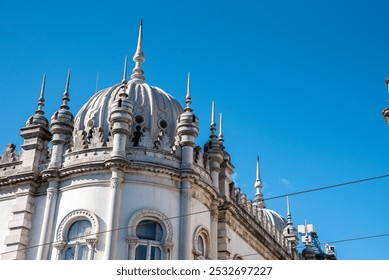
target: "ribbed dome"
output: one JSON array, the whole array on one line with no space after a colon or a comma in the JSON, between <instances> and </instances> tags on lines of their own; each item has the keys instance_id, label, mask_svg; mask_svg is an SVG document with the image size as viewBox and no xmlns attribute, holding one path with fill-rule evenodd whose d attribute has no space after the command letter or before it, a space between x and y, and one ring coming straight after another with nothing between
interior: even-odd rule
<instances>
[{"instance_id":1,"label":"ribbed dome","mask_svg":"<svg viewBox=\"0 0 389 280\"><path fill-rule=\"evenodd\" d=\"M272 210L264 208L263 208L259 210L263 213L264 217L267 217L270 221L278 230L283 231L286 226L287 226L287 222L286 219L276 212Z\"/></svg>"},{"instance_id":2,"label":"ribbed dome","mask_svg":"<svg viewBox=\"0 0 389 280\"><path fill-rule=\"evenodd\" d=\"M138 125L141 127L141 132L145 135L149 135L151 139L155 141L161 130L164 131L164 135L168 137L172 144L174 141L176 125L176 120L183 111L183 109L178 101L158 87L150 86L146 83L138 80L130 80L127 84L128 99L132 102L134 109L134 118L132 127L130 133L130 140ZM119 99L119 95L121 84L117 84L109 88L104 89L96 93L81 109L78 113L75 119L75 124L74 135L79 131L85 130L87 132L93 128L101 128L104 139L108 138L110 129L109 118L111 104Z\"/></svg>"},{"instance_id":3,"label":"ribbed dome","mask_svg":"<svg viewBox=\"0 0 389 280\"><path fill-rule=\"evenodd\" d=\"M126 57L122 83L113 86L96 93L81 109L75 118L74 131L75 138L81 130L89 134L93 129L97 129L103 138L103 143L109 139L111 129L109 121L111 105L116 101L123 96L123 87L125 87L127 95L133 106L133 111L132 113L134 117L130 131L128 146L134 146L153 147L157 142L161 144L161 140L165 149L174 143L175 138L176 122L183 110L181 106L173 97L157 87L148 85L145 80L142 64L145 60L143 49L142 21L141 21L137 46L133 59L135 63L130 80L127 82L127 57Z\"/></svg>"}]
</instances>

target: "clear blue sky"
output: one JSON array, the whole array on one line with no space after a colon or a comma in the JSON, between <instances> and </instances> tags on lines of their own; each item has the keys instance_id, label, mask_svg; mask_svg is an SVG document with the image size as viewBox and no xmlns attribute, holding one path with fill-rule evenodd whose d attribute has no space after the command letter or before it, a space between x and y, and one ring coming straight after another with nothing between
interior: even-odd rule
<instances>
[{"instance_id":1,"label":"clear blue sky","mask_svg":"<svg viewBox=\"0 0 389 280\"><path fill-rule=\"evenodd\" d=\"M254 197L255 166L256 154L260 156L265 198L389 173L389 129L381 114L382 109L389 105L385 79L389 74L389 23L388 19L389 1L243 1L72 1L2 1L0 5L0 79L2 132L0 136L0 147L10 142L17 144L19 151L22 141L18 130L36 110L43 72L47 74L46 100L45 113L49 118L60 105L65 83L67 69L71 67L70 104L74 116L95 91L97 74L99 75L98 90L121 81L124 55L132 56L135 51L139 21L143 17L144 25L145 76L148 83L160 87L184 104L187 72L191 71L192 81L193 109L200 119L200 135L196 143L203 146L209 134L211 103L215 99L217 112L223 111L225 144L235 166L236 183L250 198ZM389 233L389 178L290 197L294 224L313 223L317 228L321 242L332 241ZM336 244L339 259L389 259L389 237L377 238ZM268 207L286 215L286 198L267 200Z\"/></svg>"}]
</instances>

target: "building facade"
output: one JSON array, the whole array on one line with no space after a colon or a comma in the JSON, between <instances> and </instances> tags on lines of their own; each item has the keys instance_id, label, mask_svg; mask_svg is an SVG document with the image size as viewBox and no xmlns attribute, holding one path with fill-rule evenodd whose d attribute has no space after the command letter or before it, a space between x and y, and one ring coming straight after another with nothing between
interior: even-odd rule
<instances>
[{"instance_id":1,"label":"building facade","mask_svg":"<svg viewBox=\"0 0 389 280\"><path fill-rule=\"evenodd\" d=\"M297 245L299 236L292 223L290 211L286 219L274 211L266 208L262 194L259 160L257 158L256 195L253 202L235 186L231 176L235 171L230 156L225 148L221 117L217 135L214 105L211 120L209 140L202 147L195 144L198 133L198 119L191 107L190 75L184 108L173 97L157 87L148 85L145 81L143 68L144 56L141 23L131 78L127 79L127 58L125 62L122 82L94 94L74 118L70 108L70 71L59 110L55 112L49 121L43 113L45 78L43 82L37 110L21 129L21 136L24 140L19 153L14 144L8 144L0 160L0 259L34 259L38 260L77 259L165 259L298 259Z\"/></svg>"}]
</instances>

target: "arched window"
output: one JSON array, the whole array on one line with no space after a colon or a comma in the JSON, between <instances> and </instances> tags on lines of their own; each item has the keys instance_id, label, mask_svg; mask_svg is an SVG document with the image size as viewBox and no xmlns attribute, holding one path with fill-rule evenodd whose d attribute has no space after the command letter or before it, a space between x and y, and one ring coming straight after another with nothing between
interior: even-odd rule
<instances>
[{"instance_id":1,"label":"arched window","mask_svg":"<svg viewBox=\"0 0 389 280\"><path fill-rule=\"evenodd\" d=\"M204 257L205 253L205 249L204 240L202 236L200 235L198 238L197 247L197 251L198 249L199 255L200 255Z\"/></svg>"},{"instance_id":2,"label":"arched window","mask_svg":"<svg viewBox=\"0 0 389 280\"><path fill-rule=\"evenodd\" d=\"M209 259L210 247L210 240L209 236L208 231L205 227L201 226L200 226L195 230L194 234L194 238L193 249L194 259L197 260Z\"/></svg>"},{"instance_id":3,"label":"arched window","mask_svg":"<svg viewBox=\"0 0 389 280\"><path fill-rule=\"evenodd\" d=\"M58 228L56 239L56 241L52 246L57 250L56 259L75 260L80 260L93 259L96 245L98 240L97 235L99 227L97 216L93 213L84 209L79 209L71 212L63 218Z\"/></svg>"},{"instance_id":4,"label":"arched window","mask_svg":"<svg viewBox=\"0 0 389 280\"><path fill-rule=\"evenodd\" d=\"M171 224L168 218L162 213L156 210L150 209L141 209L133 214L133 215L129 221L127 243L128 241L128 258L132 260L168 260L172 258L172 247L173 249L172 237L173 233Z\"/></svg>"},{"instance_id":5,"label":"arched window","mask_svg":"<svg viewBox=\"0 0 389 280\"><path fill-rule=\"evenodd\" d=\"M88 236L89 236L91 232L92 226L89 220L80 220L72 224L69 229L67 235L67 244L64 251L64 260L84 260L88 259L88 255L89 249L86 240Z\"/></svg>"},{"instance_id":6,"label":"arched window","mask_svg":"<svg viewBox=\"0 0 389 280\"><path fill-rule=\"evenodd\" d=\"M146 219L139 222L136 228L136 234L139 239L138 244L135 249L135 260L162 260L162 251L161 242L163 237L163 233L162 226L156 221Z\"/></svg>"}]
</instances>

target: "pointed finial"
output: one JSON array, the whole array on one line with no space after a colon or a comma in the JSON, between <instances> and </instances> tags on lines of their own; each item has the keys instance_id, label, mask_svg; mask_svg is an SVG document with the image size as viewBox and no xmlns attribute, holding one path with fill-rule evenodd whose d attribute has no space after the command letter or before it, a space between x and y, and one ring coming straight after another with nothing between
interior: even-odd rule
<instances>
[{"instance_id":1,"label":"pointed finial","mask_svg":"<svg viewBox=\"0 0 389 280\"><path fill-rule=\"evenodd\" d=\"M125 59L124 66L123 75L122 84L126 84L127 82L127 72L128 58L126 54Z\"/></svg>"},{"instance_id":2,"label":"pointed finial","mask_svg":"<svg viewBox=\"0 0 389 280\"><path fill-rule=\"evenodd\" d=\"M221 112L220 114L220 120L219 129L219 133L218 138L219 136L219 141L222 142L224 141L223 128L223 116Z\"/></svg>"},{"instance_id":3,"label":"pointed finial","mask_svg":"<svg viewBox=\"0 0 389 280\"><path fill-rule=\"evenodd\" d=\"M216 133L216 129L215 114L215 103L216 102L212 101L212 105L211 122L211 126L210 131L211 129L211 134L210 138L215 138L217 137L215 131Z\"/></svg>"},{"instance_id":4,"label":"pointed finial","mask_svg":"<svg viewBox=\"0 0 389 280\"><path fill-rule=\"evenodd\" d=\"M293 224L292 222L292 218L290 209L290 205L289 196L287 196L287 225L291 225Z\"/></svg>"},{"instance_id":5,"label":"pointed finial","mask_svg":"<svg viewBox=\"0 0 389 280\"><path fill-rule=\"evenodd\" d=\"M257 154L256 165L256 180L254 185L256 189L256 193L254 203L260 208L266 208L266 205L264 201L262 191L261 193L262 188L262 184L260 174L260 164L259 157Z\"/></svg>"},{"instance_id":6,"label":"pointed finial","mask_svg":"<svg viewBox=\"0 0 389 280\"><path fill-rule=\"evenodd\" d=\"M132 71L131 79L134 80L138 80L142 82L145 80L143 68L142 70L142 64L145 60L143 49L143 23L141 19L140 24L138 39L137 48L133 58L134 63L135 61L135 66Z\"/></svg>"},{"instance_id":7,"label":"pointed finial","mask_svg":"<svg viewBox=\"0 0 389 280\"><path fill-rule=\"evenodd\" d=\"M191 93L190 76L190 72L188 72L188 78L187 87L186 102L186 106L185 110L186 110L190 109L191 112L191 109L190 107L191 103Z\"/></svg>"},{"instance_id":8,"label":"pointed finial","mask_svg":"<svg viewBox=\"0 0 389 280\"><path fill-rule=\"evenodd\" d=\"M43 78L41 89L40 97L38 101L38 107L35 113L39 115L44 115L44 113L43 109L45 98L44 100L44 95L46 80L46 73L45 75L44 73Z\"/></svg>"},{"instance_id":9,"label":"pointed finial","mask_svg":"<svg viewBox=\"0 0 389 280\"><path fill-rule=\"evenodd\" d=\"M127 91L127 78L126 80L127 72L127 63L128 61L127 56L126 54L124 64L123 77L122 84L120 88L119 97L123 99L129 98L128 97Z\"/></svg>"},{"instance_id":10,"label":"pointed finial","mask_svg":"<svg viewBox=\"0 0 389 280\"><path fill-rule=\"evenodd\" d=\"M257 185L259 183L261 187L260 169L260 164L259 157L257 154L256 163L256 181Z\"/></svg>"},{"instance_id":11,"label":"pointed finial","mask_svg":"<svg viewBox=\"0 0 389 280\"><path fill-rule=\"evenodd\" d=\"M66 83L65 90L62 100L63 100L63 104L60 107L60 108L65 110L69 110L71 108L68 105L69 100L70 102L69 96L69 92L70 76L70 69L68 69L67 79Z\"/></svg>"}]
</instances>

